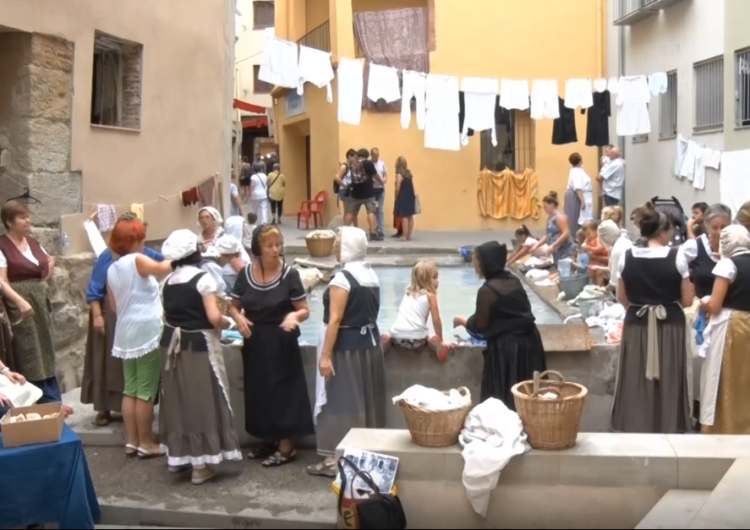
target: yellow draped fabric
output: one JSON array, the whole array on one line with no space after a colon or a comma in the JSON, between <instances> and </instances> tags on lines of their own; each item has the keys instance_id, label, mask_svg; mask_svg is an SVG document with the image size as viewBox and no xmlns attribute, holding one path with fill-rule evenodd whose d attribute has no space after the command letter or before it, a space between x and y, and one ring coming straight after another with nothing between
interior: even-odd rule
<instances>
[{"instance_id":1,"label":"yellow draped fabric","mask_svg":"<svg viewBox=\"0 0 750 530\"><path fill-rule=\"evenodd\" d=\"M540 215L540 209L538 193L538 175L529 169L525 170L523 174L516 174L512 171L508 170L498 173L486 169L481 171L478 180L478 203L480 215L497 219L511 218L519 220L527 218L538 219Z\"/></svg>"}]
</instances>

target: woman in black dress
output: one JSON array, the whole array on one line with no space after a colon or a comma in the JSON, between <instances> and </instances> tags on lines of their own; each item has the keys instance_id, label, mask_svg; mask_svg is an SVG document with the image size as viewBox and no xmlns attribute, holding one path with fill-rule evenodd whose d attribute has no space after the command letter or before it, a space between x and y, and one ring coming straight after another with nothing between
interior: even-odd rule
<instances>
[{"instance_id":1,"label":"woman in black dress","mask_svg":"<svg viewBox=\"0 0 750 530\"><path fill-rule=\"evenodd\" d=\"M413 177L411 172L408 168L407 162L404 157L398 157L396 164L396 197L395 216L401 220L402 241L411 241L414 227L414 216L416 213L416 198L413 181Z\"/></svg>"},{"instance_id":2,"label":"woman in black dress","mask_svg":"<svg viewBox=\"0 0 750 530\"><path fill-rule=\"evenodd\" d=\"M252 459L264 459L263 467L278 467L293 462L297 453L292 441L315 433L298 338L300 334L299 325L309 317L306 293L297 270L290 267L281 259L282 239L279 229L272 225L261 225L254 231L251 251L257 260L239 274L232 296L233 300L230 312L245 340L243 348L246 430L250 435L263 441L259 449L247 455Z\"/></svg>"},{"instance_id":3,"label":"woman in black dress","mask_svg":"<svg viewBox=\"0 0 750 530\"><path fill-rule=\"evenodd\" d=\"M454 320L454 327L465 327L471 334L484 336L487 342L487 348L484 352L484 365L481 390L481 401L491 398L501 399L509 409L516 411L512 388L517 383L532 379L535 371L546 372L546 359L544 349L527 294L518 278L506 270L507 247L496 242L488 242L476 248L474 256L474 265L477 272L486 281L478 292L475 314L468 318L457 316Z\"/></svg>"}]
</instances>

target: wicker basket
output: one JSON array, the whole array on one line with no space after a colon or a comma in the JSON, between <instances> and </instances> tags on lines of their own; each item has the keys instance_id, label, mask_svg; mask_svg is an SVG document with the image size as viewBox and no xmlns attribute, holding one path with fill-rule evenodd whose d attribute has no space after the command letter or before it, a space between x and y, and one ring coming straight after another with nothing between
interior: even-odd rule
<instances>
[{"instance_id":1,"label":"wicker basket","mask_svg":"<svg viewBox=\"0 0 750 530\"><path fill-rule=\"evenodd\" d=\"M459 436L471 407L471 402L462 408L448 411L432 411L417 407L403 401L399 403L414 444L420 446L434 448L448 447L454 445L458 442ZM457 390L461 395L471 397L470 392L466 387L462 387Z\"/></svg>"},{"instance_id":2,"label":"wicker basket","mask_svg":"<svg viewBox=\"0 0 750 530\"><path fill-rule=\"evenodd\" d=\"M538 450L560 450L573 447L576 443L588 390L582 385L566 382L563 376L557 372L549 371L542 374L535 373L535 380L523 382L514 386L512 390L517 410L528 436L529 445ZM537 397L547 393L557 394L558 399L549 399ZM543 380L548 376L555 376L559 381Z\"/></svg>"},{"instance_id":3,"label":"wicker basket","mask_svg":"<svg viewBox=\"0 0 750 530\"><path fill-rule=\"evenodd\" d=\"M333 252L335 240L335 236L330 238L306 238L306 246L311 257L318 258L329 257Z\"/></svg>"}]
</instances>

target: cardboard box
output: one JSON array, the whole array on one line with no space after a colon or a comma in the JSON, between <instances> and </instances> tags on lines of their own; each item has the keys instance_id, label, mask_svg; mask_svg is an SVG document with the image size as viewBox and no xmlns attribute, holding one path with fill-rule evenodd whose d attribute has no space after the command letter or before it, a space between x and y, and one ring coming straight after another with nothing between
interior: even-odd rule
<instances>
[{"instance_id":1,"label":"cardboard box","mask_svg":"<svg viewBox=\"0 0 750 530\"><path fill-rule=\"evenodd\" d=\"M62 408L62 403L50 403L52 404L37 405L12 409L1 419L3 448L11 448L39 444L60 442L65 422L64 414ZM35 412L43 417L57 413L59 417L52 419L45 419L15 423L10 423L10 418Z\"/></svg>"}]
</instances>

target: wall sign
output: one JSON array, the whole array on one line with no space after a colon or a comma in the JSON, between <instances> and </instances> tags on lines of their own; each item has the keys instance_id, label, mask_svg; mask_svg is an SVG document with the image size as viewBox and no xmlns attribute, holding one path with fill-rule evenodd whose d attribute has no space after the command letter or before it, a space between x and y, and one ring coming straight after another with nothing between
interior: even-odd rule
<instances>
[{"instance_id":1,"label":"wall sign","mask_svg":"<svg viewBox=\"0 0 750 530\"><path fill-rule=\"evenodd\" d=\"M301 96L294 91L291 91L285 97L285 117L289 118L303 114L306 112L306 93Z\"/></svg>"}]
</instances>

